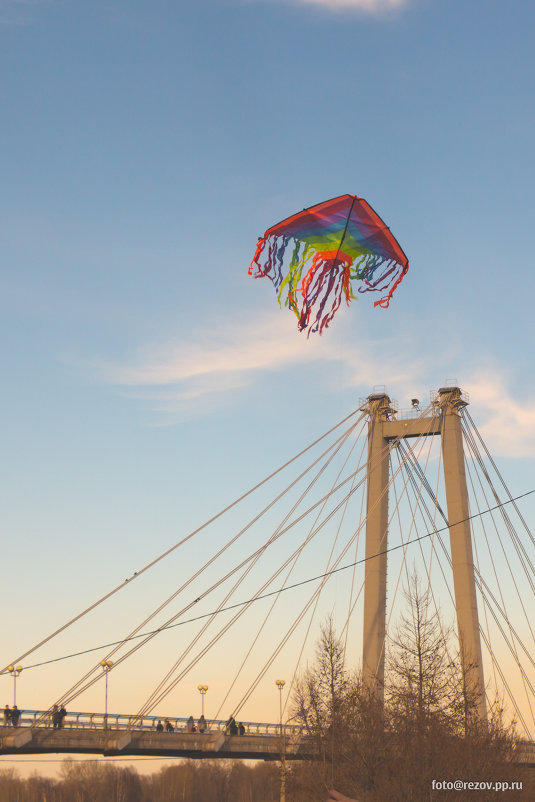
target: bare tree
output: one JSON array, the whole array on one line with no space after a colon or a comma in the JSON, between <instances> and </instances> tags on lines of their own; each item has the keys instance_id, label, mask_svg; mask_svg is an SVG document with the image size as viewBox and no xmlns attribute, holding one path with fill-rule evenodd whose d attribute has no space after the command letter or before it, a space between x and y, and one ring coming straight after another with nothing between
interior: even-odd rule
<instances>
[{"instance_id":1,"label":"bare tree","mask_svg":"<svg viewBox=\"0 0 535 802\"><path fill-rule=\"evenodd\" d=\"M534 777L514 763L515 728L505 724L500 706L494 705L488 727L474 726L477 700L465 678L466 669L454 644L453 629L443 625L437 612L430 609L428 594L422 593L417 577L413 575L406 590L406 607L390 644L387 660L385 707L363 686L358 675L349 673L343 663L343 654L331 620L322 628L315 661L301 677L294 695L294 714L308 732L309 746L316 753L307 763L292 765L289 774L289 798L294 802L325 802L327 788L334 787L351 798L357 798L362 802L428 802L432 798L432 779L452 780L523 781L525 798L535 797ZM500 792L488 790L484 799L500 798Z\"/></svg>"},{"instance_id":2,"label":"bare tree","mask_svg":"<svg viewBox=\"0 0 535 802\"><path fill-rule=\"evenodd\" d=\"M301 722L311 736L323 736L326 730L335 728L342 711L342 702L350 680L344 665L344 651L341 641L336 635L331 617L321 628L314 664L297 680L292 707L292 715Z\"/></svg>"},{"instance_id":3,"label":"bare tree","mask_svg":"<svg viewBox=\"0 0 535 802\"><path fill-rule=\"evenodd\" d=\"M391 640L387 658L387 673L385 695L390 715L408 720L419 732L425 730L431 717L441 716L443 720L447 720L456 701L458 690L459 667L452 644L452 627L444 627L437 610L431 612L428 594L422 593L417 575L413 573L409 579L409 585L404 592L406 608Z\"/></svg>"}]
</instances>

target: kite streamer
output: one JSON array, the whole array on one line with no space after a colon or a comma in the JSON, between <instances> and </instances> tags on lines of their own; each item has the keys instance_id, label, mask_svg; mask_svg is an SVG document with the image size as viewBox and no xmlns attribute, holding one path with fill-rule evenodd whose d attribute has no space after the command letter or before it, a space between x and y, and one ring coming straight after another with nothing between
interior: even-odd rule
<instances>
[{"instance_id":1,"label":"kite streamer","mask_svg":"<svg viewBox=\"0 0 535 802\"><path fill-rule=\"evenodd\" d=\"M269 228L258 241L256 251L249 269L249 276L270 278L274 285L279 303L283 303L297 315L299 331L321 332L328 327L344 298L347 304L359 293L371 292L382 294L373 305L387 308L394 292L408 270L408 259L387 226L367 202L358 196L343 195L306 209Z\"/></svg>"}]
</instances>

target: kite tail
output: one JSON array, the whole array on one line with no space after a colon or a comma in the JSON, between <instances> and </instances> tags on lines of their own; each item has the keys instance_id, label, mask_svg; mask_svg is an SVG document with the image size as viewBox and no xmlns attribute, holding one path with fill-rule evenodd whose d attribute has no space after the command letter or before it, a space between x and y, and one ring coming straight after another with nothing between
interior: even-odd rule
<instances>
[{"instance_id":1,"label":"kite tail","mask_svg":"<svg viewBox=\"0 0 535 802\"><path fill-rule=\"evenodd\" d=\"M278 300L280 305L284 293L286 293L286 298L285 303L294 313L299 320L300 314L296 294L299 290L299 285L303 270L313 250L309 245L301 249L301 245L298 241L295 245L291 260L288 269L288 273L280 285L278 292Z\"/></svg>"},{"instance_id":2,"label":"kite tail","mask_svg":"<svg viewBox=\"0 0 535 802\"><path fill-rule=\"evenodd\" d=\"M248 272L255 278L267 277L271 279L277 291L283 280L283 271L285 251L290 238L289 236L281 236L266 235L258 239L256 250ZM267 254L264 253L267 245Z\"/></svg>"},{"instance_id":3,"label":"kite tail","mask_svg":"<svg viewBox=\"0 0 535 802\"><path fill-rule=\"evenodd\" d=\"M379 306L382 308L388 308L389 304L394 292L403 279L408 270L408 261L402 268L401 272L390 289L388 295L374 302L374 307Z\"/></svg>"},{"instance_id":4,"label":"kite tail","mask_svg":"<svg viewBox=\"0 0 535 802\"><path fill-rule=\"evenodd\" d=\"M266 275L259 261L259 259L266 245L266 237L259 237L258 239L255 253L248 270L248 273L251 277L253 274L255 278L262 277Z\"/></svg>"},{"instance_id":5,"label":"kite tail","mask_svg":"<svg viewBox=\"0 0 535 802\"><path fill-rule=\"evenodd\" d=\"M298 326L300 331L310 326L308 334L317 332L321 335L323 329L328 327L340 305L343 295L348 305L351 297L349 288L350 270L353 261L351 257L338 251L327 251L318 253L314 257L311 266L302 283L301 292L303 300ZM312 324L311 319L313 313L315 314Z\"/></svg>"}]
</instances>

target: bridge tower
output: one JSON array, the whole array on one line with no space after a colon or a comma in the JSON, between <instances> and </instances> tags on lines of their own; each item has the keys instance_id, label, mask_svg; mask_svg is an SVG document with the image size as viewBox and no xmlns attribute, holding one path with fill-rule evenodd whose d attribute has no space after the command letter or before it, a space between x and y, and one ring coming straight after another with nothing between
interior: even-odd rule
<instances>
[{"instance_id":1,"label":"bridge tower","mask_svg":"<svg viewBox=\"0 0 535 802\"><path fill-rule=\"evenodd\" d=\"M393 442L400 439L434 435L440 435L449 526L455 600L462 667L467 691L477 699L478 718L482 723L487 720L484 680L471 537L460 411L469 403L459 387L443 387L435 394L433 415L409 419L396 419L396 410L386 392L369 395L361 409L369 415L368 430L366 548L364 603L363 650L363 683L376 694L380 702L384 703L384 687L388 521L389 455Z\"/></svg>"}]
</instances>

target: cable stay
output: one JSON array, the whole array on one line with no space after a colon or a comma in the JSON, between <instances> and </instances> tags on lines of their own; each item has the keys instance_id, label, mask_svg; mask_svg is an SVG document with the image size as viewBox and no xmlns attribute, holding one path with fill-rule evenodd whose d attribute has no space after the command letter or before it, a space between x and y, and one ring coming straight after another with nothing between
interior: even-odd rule
<instances>
[{"instance_id":1,"label":"cable stay","mask_svg":"<svg viewBox=\"0 0 535 802\"><path fill-rule=\"evenodd\" d=\"M535 537L528 526L506 484L487 447L482 438L480 433L467 409L464 409L464 416L469 421L471 429L473 430L477 438L481 444L488 459L500 481L505 491L507 496L519 518L534 547L535 547Z\"/></svg>"},{"instance_id":2,"label":"cable stay","mask_svg":"<svg viewBox=\"0 0 535 802\"><path fill-rule=\"evenodd\" d=\"M474 566L476 583L483 603L483 609L485 617L489 611L499 631L506 643L520 672L528 706L533 719L532 702L528 690L534 695L533 685L520 661L516 647L516 642L520 645L529 663L535 667L535 661L523 642L521 638L512 625L503 603L503 595L497 574L496 577L502 601L501 605L492 592L488 584L483 577L479 568ZM503 673L499 667L491 645L489 626L486 633L480 625L480 630L493 664L493 670L498 670L503 683ZM511 692L509 684L504 683L517 714L528 734L529 729L514 696ZM433 501L434 507L447 522L446 517L427 481L422 484ZM482 511L472 482L473 495L476 500L478 514L472 517L475 521L482 520ZM440 535L437 533L439 542L451 567L451 559ZM426 511L427 517L431 524L430 531L434 531L436 524L432 520L427 506L423 504L422 509ZM407 462L411 462L418 476L424 475L424 471L414 463L413 459L409 456ZM503 618L512 637L508 638L497 616L499 615ZM502 503L494 490L494 499L498 502L499 508L503 513ZM492 561L492 554L484 526L482 521L489 553ZM484 476L492 487L488 473L483 471ZM525 607L521 595L518 594L524 611ZM525 569L521 554L517 551L521 563ZM467 462L467 471L471 476L468 460ZM413 491L415 495L420 491L413 487ZM526 618L531 633L530 619ZM511 494L507 491L509 500L513 499ZM512 525L509 518L508 532ZM473 459L474 464L479 464L477 460ZM494 517L491 510L491 517L494 523ZM399 448L406 453L406 448ZM477 550L477 544L474 540L474 545ZM494 608L490 605L492 600ZM504 554L507 560L505 549ZM515 588L518 589L514 581Z\"/></svg>"},{"instance_id":3,"label":"cable stay","mask_svg":"<svg viewBox=\"0 0 535 802\"><path fill-rule=\"evenodd\" d=\"M477 567L478 566L474 566L475 580L482 599L484 612L489 611L508 647L512 652L515 657L516 651L513 643L509 641L496 615L496 611L490 608L487 592L491 594ZM487 626L487 633L480 624L480 635L483 637L493 665L493 670L498 670L503 682L503 674L491 645L490 634ZM529 733L528 729L515 697L512 693L508 684L503 684L508 690L509 697L519 718L521 718L526 731ZM450 555L439 533L437 533L437 538L450 567L453 568ZM517 658L516 663L521 672L522 676L524 682L528 683L533 693L533 689L522 666ZM506 623L510 624L507 614L500 607L494 598L497 607L497 611L505 618ZM454 604L453 595L448 583L447 585L452 603ZM528 697L528 705L531 711L531 702ZM491 707L491 701L487 694L487 700ZM440 557L437 553L437 559L440 564ZM530 662L532 662L532 658L528 655Z\"/></svg>"},{"instance_id":4,"label":"cable stay","mask_svg":"<svg viewBox=\"0 0 535 802\"><path fill-rule=\"evenodd\" d=\"M441 607L455 605L452 583L453 560L443 534L469 519L472 538L474 580L480 607L479 631L485 648L484 665L490 660L492 686L505 694L527 735L535 721L535 656L524 640L535 644L535 627L530 613L535 593L535 571L532 550L535 539L465 406L458 410L463 438L469 517L450 525L444 500L443 451L436 445L444 433L444 412L435 399L410 420L416 424L405 438L397 425L385 424L383 444L374 451L374 463L368 451L374 420L369 420L363 405L226 507L10 663L19 663L199 535L198 561L173 587L123 638L103 648L105 660L113 660L113 672L165 631L188 622L196 622L195 630L174 649L172 660L132 717L132 727L153 713L208 655L214 661L224 637L248 624L247 642L233 651L235 667L214 705L216 721L227 704L236 717L249 702L263 679L292 641L293 650L283 711L291 698L319 616L337 611L344 656L352 654L352 623L364 592L364 577L359 573L367 560L390 553L389 595L385 615L386 630L378 665L391 651L404 588L409 589L417 568L410 569L409 557L422 569L424 624L435 622L448 659L453 666L451 627L443 620ZM241 521L226 526L224 539L209 551L207 528L261 489L264 495L252 512L243 504ZM68 705L103 679L101 664L92 660L86 671L56 700L57 705ZM378 552L359 559L364 531L381 504L386 525ZM283 592L300 587L299 598L284 608L285 631L272 633ZM388 476L367 505L371 479L386 459ZM347 587L330 579L348 567ZM247 615L254 603L257 611L253 625ZM488 707L493 710L492 692L486 688ZM510 616L507 608L512 602L520 612ZM512 521L516 512L521 525L519 532ZM284 483L282 472L293 466ZM301 582L297 572L310 577ZM505 593L504 576L511 589ZM352 563L343 565L349 554Z\"/></svg>"},{"instance_id":5,"label":"cable stay","mask_svg":"<svg viewBox=\"0 0 535 802\"><path fill-rule=\"evenodd\" d=\"M247 524L213 557L193 576L198 577L206 568L255 523L282 497L325 457L347 440L354 431L363 418L362 413L354 423L327 448L292 482L271 502ZM117 666L177 620L191 610L194 606L265 549L267 544L257 550L233 569L220 579L193 601L189 603L178 612L140 642L133 647L124 655L115 659L114 668ZM83 677L57 700L56 705L67 705L101 679L100 662L91 667ZM217 516L212 518L202 526L195 530L193 534L197 533L252 492L301 456L352 417L352 413L305 449L260 483L247 494L242 495L234 504L229 506ZM109 659L117 654L121 647L135 636L137 632L154 618L168 603L176 598L191 582L194 577L189 577L180 588L132 631L110 652L106 655L105 659ZM279 538L283 534L320 504L321 500L305 512L299 518L278 534ZM176 546L148 565L154 566L157 561L170 554ZM176 544L181 546L191 535ZM44 643L43 641L26 654L30 653ZM350 481L350 476L340 486ZM95 608L94 604L86 612Z\"/></svg>"},{"instance_id":6,"label":"cable stay","mask_svg":"<svg viewBox=\"0 0 535 802\"><path fill-rule=\"evenodd\" d=\"M255 492L313 448L337 429L357 414L358 410L354 410L305 448L243 494L175 544L139 570L135 572L126 580L101 597L85 609L31 648L10 662L14 664L22 662L25 658L50 641L124 588L126 583L134 581L179 548L181 546ZM0 673L7 671L7 664Z\"/></svg>"}]
</instances>

